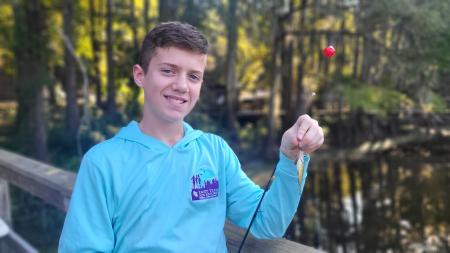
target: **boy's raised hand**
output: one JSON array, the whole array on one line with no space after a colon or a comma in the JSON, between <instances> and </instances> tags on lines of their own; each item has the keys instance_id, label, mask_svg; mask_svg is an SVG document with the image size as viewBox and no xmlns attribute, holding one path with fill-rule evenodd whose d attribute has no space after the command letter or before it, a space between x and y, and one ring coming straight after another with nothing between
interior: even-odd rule
<instances>
[{"instance_id":1,"label":"boy's raised hand","mask_svg":"<svg viewBox=\"0 0 450 253\"><path fill-rule=\"evenodd\" d=\"M289 158L295 161L298 159L300 149L306 153L309 154L313 152L319 148L323 144L324 140L324 136L322 128L319 126L318 121L313 119L309 115L305 114L300 116L292 127L290 128L283 134L280 147L281 151L285 155Z\"/></svg>"}]
</instances>

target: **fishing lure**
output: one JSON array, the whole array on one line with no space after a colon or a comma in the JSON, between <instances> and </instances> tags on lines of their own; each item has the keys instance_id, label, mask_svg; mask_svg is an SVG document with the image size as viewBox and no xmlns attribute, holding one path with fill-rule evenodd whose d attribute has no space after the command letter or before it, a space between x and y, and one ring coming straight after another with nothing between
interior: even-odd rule
<instances>
[{"instance_id":1,"label":"fishing lure","mask_svg":"<svg viewBox=\"0 0 450 253\"><path fill-rule=\"evenodd\" d=\"M301 150L300 150L298 159L296 165L298 176L299 183L300 187L301 187L303 179L304 167L304 152Z\"/></svg>"}]
</instances>

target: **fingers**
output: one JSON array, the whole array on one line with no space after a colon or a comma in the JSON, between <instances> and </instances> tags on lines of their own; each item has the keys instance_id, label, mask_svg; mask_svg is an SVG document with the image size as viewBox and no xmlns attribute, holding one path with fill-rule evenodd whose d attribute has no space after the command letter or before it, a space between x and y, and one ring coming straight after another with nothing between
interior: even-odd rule
<instances>
[{"instance_id":1,"label":"fingers","mask_svg":"<svg viewBox=\"0 0 450 253\"><path fill-rule=\"evenodd\" d=\"M301 145L301 149L307 151L305 152L310 153L319 148L322 143L322 137L318 134L312 137L311 137L307 135Z\"/></svg>"},{"instance_id":2,"label":"fingers","mask_svg":"<svg viewBox=\"0 0 450 253\"><path fill-rule=\"evenodd\" d=\"M324 139L323 130L319 125L317 120L312 119L310 116L305 114L299 117L296 123L298 128L297 133L297 138L299 142L300 149L307 153L311 153L318 149L323 143Z\"/></svg>"},{"instance_id":3,"label":"fingers","mask_svg":"<svg viewBox=\"0 0 450 253\"><path fill-rule=\"evenodd\" d=\"M305 114L301 116L300 116L297 121L296 124L298 126L297 137L300 143L303 142L305 136L310 129L314 127L319 127L318 122L317 120L312 119L309 115Z\"/></svg>"},{"instance_id":4,"label":"fingers","mask_svg":"<svg viewBox=\"0 0 450 253\"><path fill-rule=\"evenodd\" d=\"M301 141L302 143L304 137L310 126L310 122L311 118L306 114L300 116L297 121L296 124L297 128L298 126L297 134L297 138L301 144Z\"/></svg>"},{"instance_id":5,"label":"fingers","mask_svg":"<svg viewBox=\"0 0 450 253\"><path fill-rule=\"evenodd\" d=\"M318 126L312 126L307 132L304 137L302 142L300 144L300 148L306 152L311 153L318 149L323 143L324 139L323 135L323 131L321 127L317 125Z\"/></svg>"},{"instance_id":6,"label":"fingers","mask_svg":"<svg viewBox=\"0 0 450 253\"><path fill-rule=\"evenodd\" d=\"M309 116L305 114L299 117L294 125L284 133L282 139L280 149L281 147L282 152L292 159L297 159L299 149L309 154L313 152L319 148L323 144L324 140L324 136L322 128L319 126L318 121L313 119Z\"/></svg>"}]
</instances>

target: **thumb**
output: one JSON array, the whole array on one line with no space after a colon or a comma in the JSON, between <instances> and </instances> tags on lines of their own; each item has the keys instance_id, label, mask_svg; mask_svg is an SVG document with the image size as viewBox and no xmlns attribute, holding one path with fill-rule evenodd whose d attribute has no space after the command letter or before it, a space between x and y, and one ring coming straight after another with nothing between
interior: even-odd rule
<instances>
[{"instance_id":1,"label":"thumb","mask_svg":"<svg viewBox=\"0 0 450 253\"><path fill-rule=\"evenodd\" d=\"M300 123L300 125L297 131L297 138L300 144L301 144L302 140L303 142L304 137L306 134L309 128L308 124Z\"/></svg>"},{"instance_id":2,"label":"thumb","mask_svg":"<svg viewBox=\"0 0 450 253\"><path fill-rule=\"evenodd\" d=\"M297 138L299 142L300 145L304 138L304 137L307 132L309 128L310 124L308 124L308 120L311 119L309 115L305 114L302 114L297 120L295 125L298 126L297 133Z\"/></svg>"}]
</instances>

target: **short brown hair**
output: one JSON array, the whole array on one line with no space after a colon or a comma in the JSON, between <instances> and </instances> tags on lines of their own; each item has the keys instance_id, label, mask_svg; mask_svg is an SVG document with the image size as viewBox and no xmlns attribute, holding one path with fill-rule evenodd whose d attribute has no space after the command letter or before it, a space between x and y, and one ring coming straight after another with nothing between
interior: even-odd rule
<instances>
[{"instance_id":1,"label":"short brown hair","mask_svg":"<svg viewBox=\"0 0 450 253\"><path fill-rule=\"evenodd\" d=\"M146 74L149 63L157 48L162 48L175 47L191 51L202 54L207 54L208 48L208 42L204 35L195 27L189 24L175 21L173 22L168 22L160 23L149 32L144 39L139 54L139 64L143 69Z\"/></svg>"}]
</instances>

